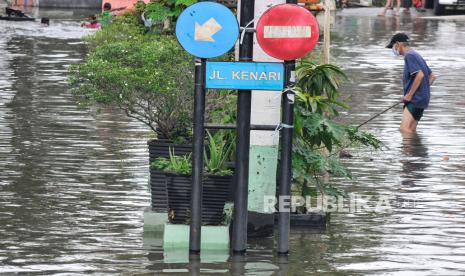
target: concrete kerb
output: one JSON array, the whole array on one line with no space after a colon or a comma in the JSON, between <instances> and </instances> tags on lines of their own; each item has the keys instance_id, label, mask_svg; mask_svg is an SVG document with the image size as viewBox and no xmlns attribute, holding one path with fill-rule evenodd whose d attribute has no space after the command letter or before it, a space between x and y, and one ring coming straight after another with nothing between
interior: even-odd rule
<instances>
[{"instance_id":1,"label":"concrete kerb","mask_svg":"<svg viewBox=\"0 0 465 276\"><path fill-rule=\"evenodd\" d=\"M229 225L224 226L202 226L201 231L201 251L216 251L225 252L229 250L230 246ZM175 251L178 249L182 249L189 250L189 225L171 224L166 223L164 227L163 247L166 252L166 250Z\"/></svg>"},{"instance_id":2,"label":"concrete kerb","mask_svg":"<svg viewBox=\"0 0 465 276\"><path fill-rule=\"evenodd\" d=\"M156 212L154 211L149 207L144 210L144 233L163 233L165 225L168 221L168 213L166 212Z\"/></svg>"}]
</instances>

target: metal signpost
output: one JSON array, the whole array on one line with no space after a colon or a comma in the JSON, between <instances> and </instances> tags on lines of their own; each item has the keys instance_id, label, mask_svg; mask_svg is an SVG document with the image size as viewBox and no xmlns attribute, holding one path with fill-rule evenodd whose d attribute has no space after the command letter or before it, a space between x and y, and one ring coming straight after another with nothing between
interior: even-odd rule
<instances>
[{"instance_id":1,"label":"metal signpost","mask_svg":"<svg viewBox=\"0 0 465 276\"><path fill-rule=\"evenodd\" d=\"M232 12L224 6L213 2L200 2L189 7L179 16L176 28L176 35L179 42L184 49L191 54L197 57L195 63L194 117L192 180L191 211L191 217L189 247L190 252L196 254L200 253L201 243L202 207L202 175L204 163L203 157L205 128L204 127L205 99L206 88L205 87L205 59L222 55L228 52L234 45L237 40L239 33L238 23Z\"/></svg>"},{"instance_id":2,"label":"metal signpost","mask_svg":"<svg viewBox=\"0 0 465 276\"><path fill-rule=\"evenodd\" d=\"M302 58L315 47L319 35L317 22L311 13L304 8L291 4L278 5L269 9L259 21L256 30L258 42L265 52L274 57L286 61L284 65L280 63L264 63L252 62L253 48L253 40L254 0L241 0L240 5L240 24L243 34L239 50L239 62L207 62L206 59L219 56L228 52L234 45L239 35L239 28L236 18L228 8L213 2L200 2L189 7L179 16L176 28L176 36L184 49L195 56L194 127L191 209L191 217L189 247L191 253L198 254L200 250L201 230L203 152L205 128L204 118L205 108L205 94L207 88L224 89L238 89L237 114L237 123L236 182L235 188L232 251L237 254L245 254L247 242L247 227L250 129L272 130L277 126L259 125L251 126L251 90L283 91L282 143L280 177L280 196L289 196L292 174L292 140L295 69L294 59ZM290 212L281 212L279 218L279 231L278 252L287 255L290 223ZM230 129L232 126L213 126L219 129Z\"/></svg>"},{"instance_id":3,"label":"metal signpost","mask_svg":"<svg viewBox=\"0 0 465 276\"><path fill-rule=\"evenodd\" d=\"M251 106L251 90L239 90L237 104L237 125L236 132L237 136L236 155L236 177L237 181L235 189L234 206L232 250L236 254L241 254L245 253L247 245L248 202L248 191L250 140ZM254 12L254 5L255 0L243 0L238 2L240 3L240 24L243 34L243 38L239 47L239 61L246 62L251 62L253 59L253 33L247 30L248 27L253 28Z\"/></svg>"},{"instance_id":4,"label":"metal signpost","mask_svg":"<svg viewBox=\"0 0 465 276\"><path fill-rule=\"evenodd\" d=\"M310 52L315 47L319 37L318 23L312 14L306 9L294 4L294 0L288 0L288 4L284 4L275 6L266 11L260 19L257 25L257 40L259 44L266 53L275 58L285 60L285 92L282 99L282 116L281 163L279 174L279 203L281 204L281 199L290 198L291 191L292 171L292 142L294 113L293 115L295 95L293 91L295 83L295 59L302 58ZM279 213L278 221L279 227L278 254L288 254L289 248L290 216L290 209Z\"/></svg>"}]
</instances>

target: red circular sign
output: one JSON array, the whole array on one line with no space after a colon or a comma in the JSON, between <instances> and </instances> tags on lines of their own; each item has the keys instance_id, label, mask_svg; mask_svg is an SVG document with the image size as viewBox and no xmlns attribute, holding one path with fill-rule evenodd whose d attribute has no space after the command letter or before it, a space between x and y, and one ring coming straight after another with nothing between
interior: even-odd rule
<instances>
[{"instance_id":1,"label":"red circular sign","mask_svg":"<svg viewBox=\"0 0 465 276\"><path fill-rule=\"evenodd\" d=\"M257 40L260 46L268 55L281 60L292 60L301 58L308 54L316 45L319 38L318 22L309 10L294 4L282 4L273 7L267 10L258 21L256 29L257 35Z\"/></svg>"}]
</instances>

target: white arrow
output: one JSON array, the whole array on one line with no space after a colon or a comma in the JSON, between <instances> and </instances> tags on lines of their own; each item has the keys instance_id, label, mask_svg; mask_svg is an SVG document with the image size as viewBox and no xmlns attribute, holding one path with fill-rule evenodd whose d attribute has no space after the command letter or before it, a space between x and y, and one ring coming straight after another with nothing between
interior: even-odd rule
<instances>
[{"instance_id":1,"label":"white arrow","mask_svg":"<svg viewBox=\"0 0 465 276\"><path fill-rule=\"evenodd\" d=\"M222 26L213 18L211 18L202 25L196 22L195 25L195 40L198 41L215 42L215 40L211 37L215 34L222 29Z\"/></svg>"},{"instance_id":2,"label":"white arrow","mask_svg":"<svg viewBox=\"0 0 465 276\"><path fill-rule=\"evenodd\" d=\"M309 26L265 26L264 29L264 38L310 38L311 36L311 27Z\"/></svg>"}]
</instances>

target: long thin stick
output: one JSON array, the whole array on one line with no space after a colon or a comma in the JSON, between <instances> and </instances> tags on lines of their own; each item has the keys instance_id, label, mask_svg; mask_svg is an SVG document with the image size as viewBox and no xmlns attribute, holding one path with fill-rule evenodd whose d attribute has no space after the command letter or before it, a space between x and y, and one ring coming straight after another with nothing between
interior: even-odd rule
<instances>
[{"instance_id":1,"label":"long thin stick","mask_svg":"<svg viewBox=\"0 0 465 276\"><path fill-rule=\"evenodd\" d=\"M325 0L324 3L325 7L324 14L324 52L323 50L324 62L325 64L329 64L330 60L330 39L331 19L330 2L329 0Z\"/></svg>"},{"instance_id":2,"label":"long thin stick","mask_svg":"<svg viewBox=\"0 0 465 276\"><path fill-rule=\"evenodd\" d=\"M396 103L383 111L375 115L369 119L358 126L357 129L373 120L383 114L402 103L403 102L398 102Z\"/></svg>"}]
</instances>

